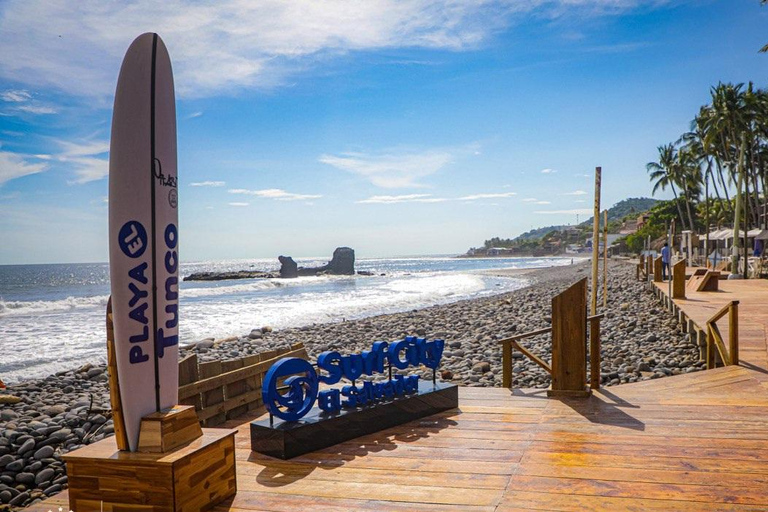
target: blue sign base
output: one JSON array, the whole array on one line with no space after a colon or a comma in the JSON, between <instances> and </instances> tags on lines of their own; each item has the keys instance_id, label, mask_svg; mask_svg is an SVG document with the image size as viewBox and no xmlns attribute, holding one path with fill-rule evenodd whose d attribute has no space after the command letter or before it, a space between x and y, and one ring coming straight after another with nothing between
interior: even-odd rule
<instances>
[{"instance_id":1,"label":"blue sign base","mask_svg":"<svg viewBox=\"0 0 768 512\"><path fill-rule=\"evenodd\" d=\"M253 451L284 460L288 459L421 418L458 407L458 386L451 384L419 381L418 392L398 397L360 408L346 409L333 413L324 412L316 405L306 416L295 422L287 422L277 419L271 425L269 418L251 422L251 447Z\"/></svg>"}]
</instances>

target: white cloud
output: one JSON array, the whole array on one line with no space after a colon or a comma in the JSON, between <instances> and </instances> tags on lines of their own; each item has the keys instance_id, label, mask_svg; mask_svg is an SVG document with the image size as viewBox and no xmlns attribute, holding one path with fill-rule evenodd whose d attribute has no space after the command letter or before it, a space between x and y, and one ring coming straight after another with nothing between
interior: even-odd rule
<instances>
[{"instance_id":1,"label":"white cloud","mask_svg":"<svg viewBox=\"0 0 768 512\"><path fill-rule=\"evenodd\" d=\"M480 199L499 198L506 198L518 195L514 192L509 192L507 193L484 193L466 196L458 198L460 200L466 200L468 201Z\"/></svg>"},{"instance_id":2,"label":"white cloud","mask_svg":"<svg viewBox=\"0 0 768 512\"><path fill-rule=\"evenodd\" d=\"M62 140L57 143L62 147L63 151L52 157L56 160L69 164L77 177L71 183L81 184L102 179L108 176L109 170L109 164L107 159L105 154L109 151L109 141L89 141L75 142Z\"/></svg>"},{"instance_id":3,"label":"white cloud","mask_svg":"<svg viewBox=\"0 0 768 512\"><path fill-rule=\"evenodd\" d=\"M383 204L414 203L439 203L451 201L473 201L483 199L488 199L507 198L516 195L515 191L506 193L482 193L453 198L439 197L435 197L431 194L417 194L395 195L379 195L355 202L359 204Z\"/></svg>"},{"instance_id":4,"label":"white cloud","mask_svg":"<svg viewBox=\"0 0 768 512\"><path fill-rule=\"evenodd\" d=\"M553 174L559 172L556 170L547 168L540 171L541 174Z\"/></svg>"},{"instance_id":5,"label":"white cloud","mask_svg":"<svg viewBox=\"0 0 768 512\"><path fill-rule=\"evenodd\" d=\"M585 209L575 209L557 210L537 211L533 212L539 214L564 215L582 215L586 214L587 215L592 213L592 210L587 208Z\"/></svg>"},{"instance_id":6,"label":"white cloud","mask_svg":"<svg viewBox=\"0 0 768 512\"><path fill-rule=\"evenodd\" d=\"M228 205L235 207L245 207L249 206L249 203L245 202L229 202Z\"/></svg>"},{"instance_id":7,"label":"white cloud","mask_svg":"<svg viewBox=\"0 0 768 512\"><path fill-rule=\"evenodd\" d=\"M534 203L538 201L538 199L537 198L527 197L529 198L525 198L521 201L526 202L530 202Z\"/></svg>"},{"instance_id":8,"label":"white cloud","mask_svg":"<svg viewBox=\"0 0 768 512\"><path fill-rule=\"evenodd\" d=\"M192 119L197 118L203 116L203 112L202 111L198 111L192 113L185 117L187 118L184 119Z\"/></svg>"},{"instance_id":9,"label":"white cloud","mask_svg":"<svg viewBox=\"0 0 768 512\"><path fill-rule=\"evenodd\" d=\"M44 163L30 163L25 156L16 153L4 151L0 151L0 185L6 182L20 177L39 173L48 169L48 164Z\"/></svg>"},{"instance_id":10,"label":"white cloud","mask_svg":"<svg viewBox=\"0 0 768 512\"><path fill-rule=\"evenodd\" d=\"M39 87L52 86L76 95L107 97L113 93L120 62L130 42L138 34L160 28L173 60L177 88L182 95L204 96L242 87L268 87L287 82L291 76L335 56L356 52L400 48L421 48L459 51L476 48L502 29L526 15L554 18L570 14L580 17L618 14L640 6L656 6L673 0L482 0L470 2L451 0L371 0L362 2L301 0L282 0L197 2L189 0L106 2L98 0L25 0L5 3L0 21L0 75L7 80Z\"/></svg>"},{"instance_id":11,"label":"white cloud","mask_svg":"<svg viewBox=\"0 0 768 512\"><path fill-rule=\"evenodd\" d=\"M196 182L190 183L189 187L190 186L195 187L221 187L225 186L226 183L223 181L205 181L201 182Z\"/></svg>"},{"instance_id":12,"label":"white cloud","mask_svg":"<svg viewBox=\"0 0 768 512\"><path fill-rule=\"evenodd\" d=\"M439 171L454 160L454 153L449 150L435 150L419 153L392 152L379 154L345 153L339 156L329 155L322 155L318 161L360 176L366 179L376 186L384 188L397 188L422 187L420 180Z\"/></svg>"},{"instance_id":13,"label":"white cloud","mask_svg":"<svg viewBox=\"0 0 768 512\"><path fill-rule=\"evenodd\" d=\"M425 203L435 203L449 201L445 198L438 198L434 197L430 194L409 194L407 195L395 195L397 196L387 195L373 196L367 199L356 201L360 204L393 204L410 202Z\"/></svg>"},{"instance_id":14,"label":"white cloud","mask_svg":"<svg viewBox=\"0 0 768 512\"><path fill-rule=\"evenodd\" d=\"M536 201L532 204L540 205L544 205L551 204L551 202L549 201L543 200L539 200L537 201Z\"/></svg>"},{"instance_id":15,"label":"white cloud","mask_svg":"<svg viewBox=\"0 0 768 512\"><path fill-rule=\"evenodd\" d=\"M238 189L231 189L227 191L232 194L237 194L250 195L262 198L271 199L282 201L292 201L314 199L321 198L323 195L303 194L293 193L280 189L266 189L260 190Z\"/></svg>"},{"instance_id":16,"label":"white cloud","mask_svg":"<svg viewBox=\"0 0 768 512\"><path fill-rule=\"evenodd\" d=\"M587 192L582 190L575 190L575 191L563 193L560 195L569 196L578 196L587 195Z\"/></svg>"},{"instance_id":17,"label":"white cloud","mask_svg":"<svg viewBox=\"0 0 768 512\"><path fill-rule=\"evenodd\" d=\"M31 99L31 94L24 90L7 90L0 93L0 99L7 102L25 102Z\"/></svg>"},{"instance_id":18,"label":"white cloud","mask_svg":"<svg viewBox=\"0 0 768 512\"><path fill-rule=\"evenodd\" d=\"M573 201L575 202L573 203L586 203L586 200L582 199L578 199Z\"/></svg>"},{"instance_id":19,"label":"white cloud","mask_svg":"<svg viewBox=\"0 0 768 512\"><path fill-rule=\"evenodd\" d=\"M57 110L52 107L37 105L23 105L16 107L17 110L33 114L40 115L45 115L56 114Z\"/></svg>"}]
</instances>

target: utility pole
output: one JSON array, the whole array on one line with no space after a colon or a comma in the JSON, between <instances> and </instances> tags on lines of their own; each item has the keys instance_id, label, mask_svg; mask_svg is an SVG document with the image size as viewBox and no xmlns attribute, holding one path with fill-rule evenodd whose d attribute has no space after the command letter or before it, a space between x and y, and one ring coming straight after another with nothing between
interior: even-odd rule
<instances>
[{"instance_id":1,"label":"utility pole","mask_svg":"<svg viewBox=\"0 0 768 512\"><path fill-rule=\"evenodd\" d=\"M598 277L599 249L599 244L600 206L601 184L601 167L596 167L595 174L595 190L594 201L593 232L592 271L591 302L591 315L597 315L597 299Z\"/></svg>"},{"instance_id":2,"label":"utility pole","mask_svg":"<svg viewBox=\"0 0 768 512\"><path fill-rule=\"evenodd\" d=\"M608 211L607 208L604 212L603 240L603 248L604 252L603 257L603 308L605 309L607 306L607 279L608 257Z\"/></svg>"}]
</instances>

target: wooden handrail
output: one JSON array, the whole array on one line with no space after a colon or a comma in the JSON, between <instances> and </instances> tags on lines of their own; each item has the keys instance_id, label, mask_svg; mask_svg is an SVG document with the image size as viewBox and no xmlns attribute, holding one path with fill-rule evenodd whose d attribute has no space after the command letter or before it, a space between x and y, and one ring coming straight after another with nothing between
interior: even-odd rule
<instances>
[{"instance_id":1,"label":"wooden handrail","mask_svg":"<svg viewBox=\"0 0 768 512\"><path fill-rule=\"evenodd\" d=\"M728 303L721 308L717 313L707 320L707 323L713 323L717 321L730 311L733 306L739 306L739 300L735 300Z\"/></svg>"},{"instance_id":2,"label":"wooden handrail","mask_svg":"<svg viewBox=\"0 0 768 512\"><path fill-rule=\"evenodd\" d=\"M552 326L535 330L505 338L497 341L502 345L503 387L510 388L512 384L512 347L519 351L551 375L552 373L551 365L518 343L519 340L552 332ZM598 390L600 383L600 320L605 317L605 313L601 313L586 317L590 325L590 363L591 367L590 378L590 387Z\"/></svg>"},{"instance_id":3,"label":"wooden handrail","mask_svg":"<svg viewBox=\"0 0 768 512\"><path fill-rule=\"evenodd\" d=\"M715 350L719 353L724 365L735 365L739 364L739 354L738 309L739 301L735 300L729 302L706 322L707 330L707 369L711 369L716 367ZM725 344L721 332L715 323L727 314L729 315L729 347L726 352Z\"/></svg>"},{"instance_id":4,"label":"wooden handrail","mask_svg":"<svg viewBox=\"0 0 768 512\"><path fill-rule=\"evenodd\" d=\"M512 384L512 350L513 346L537 364L547 371L551 376L551 367L545 362L517 343L517 341L525 338L548 333L552 331L552 327L548 327L528 332L499 340L498 343L502 344L502 385L506 388L511 388Z\"/></svg>"},{"instance_id":5,"label":"wooden handrail","mask_svg":"<svg viewBox=\"0 0 768 512\"><path fill-rule=\"evenodd\" d=\"M544 334L551 332L552 328L551 327L543 328L525 333L498 340L498 343L502 344L520 340L525 338L534 336Z\"/></svg>"},{"instance_id":6,"label":"wooden handrail","mask_svg":"<svg viewBox=\"0 0 768 512\"><path fill-rule=\"evenodd\" d=\"M510 339L510 344L525 355L551 375L552 371L550 365L528 350L515 341Z\"/></svg>"}]
</instances>

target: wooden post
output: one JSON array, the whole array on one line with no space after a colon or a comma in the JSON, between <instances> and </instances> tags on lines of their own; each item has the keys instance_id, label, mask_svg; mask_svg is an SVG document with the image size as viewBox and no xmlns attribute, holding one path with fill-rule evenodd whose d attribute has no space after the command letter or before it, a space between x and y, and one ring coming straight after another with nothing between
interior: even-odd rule
<instances>
[{"instance_id":1,"label":"wooden post","mask_svg":"<svg viewBox=\"0 0 768 512\"><path fill-rule=\"evenodd\" d=\"M672 280L673 284L672 299L685 299L686 278L685 274L686 270L686 260L681 260L673 265L672 270Z\"/></svg>"},{"instance_id":2,"label":"wooden post","mask_svg":"<svg viewBox=\"0 0 768 512\"><path fill-rule=\"evenodd\" d=\"M660 256L653 261L653 282L662 282L662 257Z\"/></svg>"},{"instance_id":3,"label":"wooden post","mask_svg":"<svg viewBox=\"0 0 768 512\"><path fill-rule=\"evenodd\" d=\"M729 348L731 364L735 365L739 365L739 337L738 314L738 301L733 301L729 310Z\"/></svg>"},{"instance_id":4,"label":"wooden post","mask_svg":"<svg viewBox=\"0 0 768 512\"><path fill-rule=\"evenodd\" d=\"M125 451L129 450L129 448L123 415L119 387L118 374L115 349L114 330L111 296L108 301L106 314L107 351L110 400L112 411L115 436L115 442L118 450Z\"/></svg>"},{"instance_id":5,"label":"wooden post","mask_svg":"<svg viewBox=\"0 0 768 512\"><path fill-rule=\"evenodd\" d=\"M604 215L603 238L603 247L604 251L603 256L603 308L605 309L607 306L607 277L608 255L608 210L604 210Z\"/></svg>"},{"instance_id":6,"label":"wooden post","mask_svg":"<svg viewBox=\"0 0 768 512\"><path fill-rule=\"evenodd\" d=\"M600 348L600 321L599 317L590 321L590 387L592 390L599 389L600 385L600 363L601 359Z\"/></svg>"},{"instance_id":7,"label":"wooden post","mask_svg":"<svg viewBox=\"0 0 768 512\"><path fill-rule=\"evenodd\" d=\"M597 298L598 276L599 246L600 203L601 187L601 167L596 167L595 174L594 214L593 217L593 232L592 271L591 296L591 315L597 314Z\"/></svg>"},{"instance_id":8,"label":"wooden post","mask_svg":"<svg viewBox=\"0 0 768 512\"><path fill-rule=\"evenodd\" d=\"M567 396L584 397L591 393L585 386L587 381L586 364L587 359L586 330L587 279L585 277L552 299L552 384L547 396Z\"/></svg>"},{"instance_id":9,"label":"wooden post","mask_svg":"<svg viewBox=\"0 0 768 512\"><path fill-rule=\"evenodd\" d=\"M503 343L502 348L502 358L503 380L502 384L504 388L512 388L512 348L510 343Z\"/></svg>"}]
</instances>

